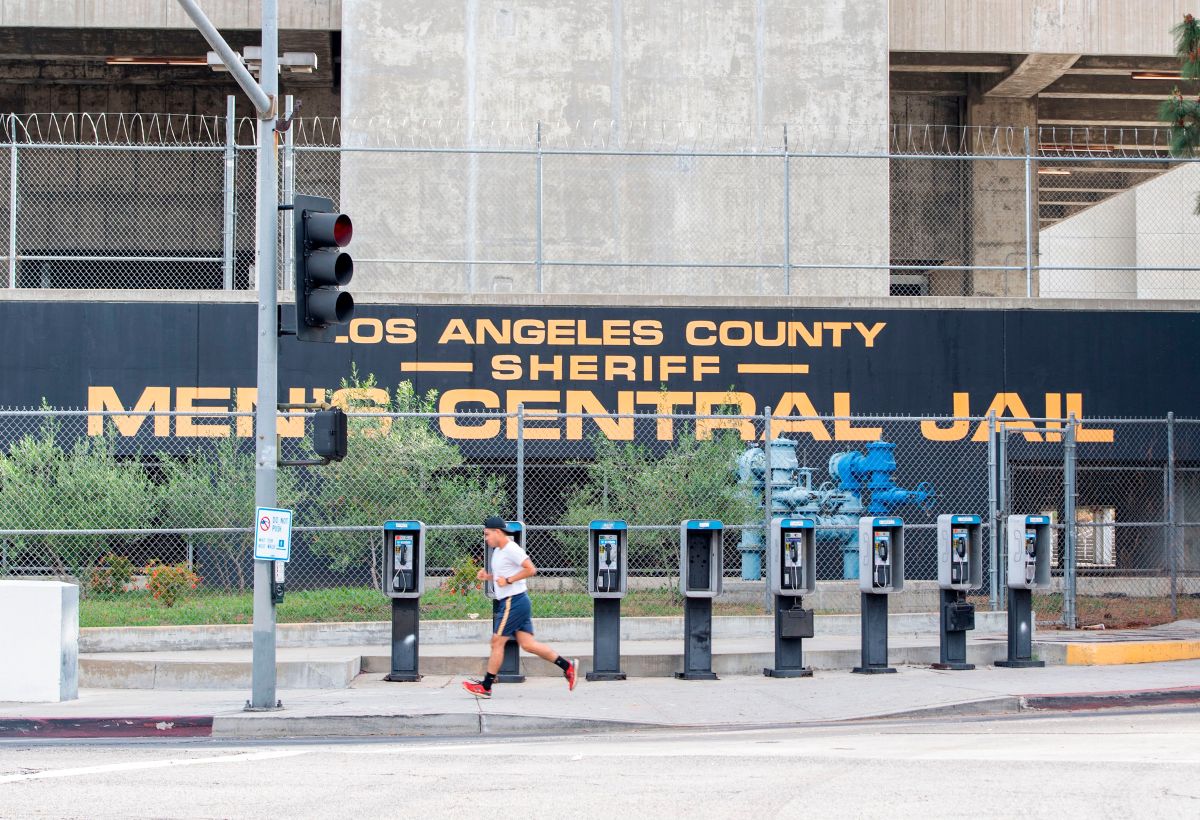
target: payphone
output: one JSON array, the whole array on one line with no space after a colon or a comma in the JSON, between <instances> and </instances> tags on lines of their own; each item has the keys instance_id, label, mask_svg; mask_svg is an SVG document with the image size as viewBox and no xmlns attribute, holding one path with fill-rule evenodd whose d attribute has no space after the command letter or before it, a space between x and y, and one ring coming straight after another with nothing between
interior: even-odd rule
<instances>
[{"instance_id":1,"label":"payphone","mask_svg":"<svg viewBox=\"0 0 1200 820\"><path fill-rule=\"evenodd\" d=\"M966 632L974 628L974 606L965 600L967 591L982 586L982 517L975 515L942 514L937 518L938 558L938 579L940 591L940 660L932 667L945 670L973 670L975 666L966 662Z\"/></svg>"},{"instance_id":2,"label":"payphone","mask_svg":"<svg viewBox=\"0 0 1200 820\"><path fill-rule=\"evenodd\" d=\"M685 631L684 670L675 674L677 678L688 680L714 680L718 677L712 671L711 635L712 627L712 599L721 594L723 577L723 523L715 520L685 520L680 524L680 590L685 599L684 624Z\"/></svg>"},{"instance_id":3,"label":"payphone","mask_svg":"<svg viewBox=\"0 0 1200 820\"><path fill-rule=\"evenodd\" d=\"M505 643L504 656L500 671L496 679L500 683L520 683L525 681L525 676L520 672L519 647L515 640L511 640ZM526 549L526 528L523 521L506 521L506 532L521 548ZM492 569L493 549L484 545L485 570L490 576ZM494 581L489 580L483 583L485 595L490 599L496 599Z\"/></svg>"},{"instance_id":4,"label":"payphone","mask_svg":"<svg viewBox=\"0 0 1200 820\"><path fill-rule=\"evenodd\" d=\"M807 518L792 518L778 517L771 521L770 552L768 563L769 582L775 605L775 667L763 669L765 675L772 677L810 677L813 670L803 664L802 641L814 636L814 615L812 609L803 609L802 596L816 590L816 555L815 520Z\"/></svg>"},{"instance_id":5,"label":"payphone","mask_svg":"<svg viewBox=\"0 0 1200 820\"><path fill-rule=\"evenodd\" d=\"M997 666L1016 668L1045 666L1044 662L1032 658L1033 613L1032 608L1032 590L1049 589L1051 584L1050 563L1052 523L1048 515L1009 515L1006 524L1008 607L1008 654L1006 660L996 661Z\"/></svg>"},{"instance_id":6,"label":"payphone","mask_svg":"<svg viewBox=\"0 0 1200 820\"><path fill-rule=\"evenodd\" d=\"M904 589L904 523L900 518L867 516L859 519L859 552L860 568L859 577L861 612L861 665L851 671L861 674L895 673L895 669L888 666L888 595Z\"/></svg>"},{"instance_id":7,"label":"payphone","mask_svg":"<svg viewBox=\"0 0 1200 820\"><path fill-rule=\"evenodd\" d=\"M590 522L588 529L588 590L593 599L594 612L593 625L593 669L586 674L588 681L625 680L627 675L620 670L620 617L621 599L627 592L627 542L628 526L625 521L598 520Z\"/></svg>"},{"instance_id":8,"label":"payphone","mask_svg":"<svg viewBox=\"0 0 1200 820\"><path fill-rule=\"evenodd\" d=\"M391 599L392 619L392 639L391 670L384 680L406 682L419 681L419 599L424 590L426 528L421 521L386 521L383 528L382 592Z\"/></svg>"}]
</instances>

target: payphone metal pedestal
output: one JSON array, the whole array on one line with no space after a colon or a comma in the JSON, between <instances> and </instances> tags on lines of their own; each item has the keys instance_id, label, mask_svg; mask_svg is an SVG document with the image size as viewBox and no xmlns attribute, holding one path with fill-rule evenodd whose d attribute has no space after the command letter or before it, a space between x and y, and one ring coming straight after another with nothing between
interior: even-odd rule
<instances>
[{"instance_id":1,"label":"payphone metal pedestal","mask_svg":"<svg viewBox=\"0 0 1200 820\"><path fill-rule=\"evenodd\" d=\"M936 670L972 670L976 667L966 661L966 632L974 627L974 609L965 601L965 593L958 590L941 589L940 594L940 661L931 665Z\"/></svg>"},{"instance_id":2,"label":"payphone metal pedestal","mask_svg":"<svg viewBox=\"0 0 1200 820\"><path fill-rule=\"evenodd\" d=\"M776 595L775 600L775 668L763 668L764 676L779 678L792 678L813 677L813 667L805 667L803 661L803 637L813 637L813 612L802 608L802 598Z\"/></svg>"},{"instance_id":3,"label":"payphone metal pedestal","mask_svg":"<svg viewBox=\"0 0 1200 820\"><path fill-rule=\"evenodd\" d=\"M418 670L419 660L419 600L415 598L392 598L391 603L392 626L391 635L391 671L383 680L391 682L416 682L422 680Z\"/></svg>"},{"instance_id":4,"label":"payphone metal pedestal","mask_svg":"<svg viewBox=\"0 0 1200 820\"><path fill-rule=\"evenodd\" d=\"M1010 668L1031 668L1044 667L1046 662L1032 658L1032 590L1011 588L1008 591L1008 605L1007 616L1008 622L1007 659L994 662L996 666Z\"/></svg>"},{"instance_id":5,"label":"payphone metal pedestal","mask_svg":"<svg viewBox=\"0 0 1200 820\"><path fill-rule=\"evenodd\" d=\"M860 674L880 674L895 673L896 669L888 666L888 595L860 592L861 604L861 665L852 669L852 672Z\"/></svg>"},{"instance_id":6,"label":"payphone metal pedestal","mask_svg":"<svg viewBox=\"0 0 1200 820\"><path fill-rule=\"evenodd\" d=\"M495 680L500 683L525 683L525 676L520 672L519 646L514 637L505 644L504 655L500 671Z\"/></svg>"},{"instance_id":7,"label":"payphone metal pedestal","mask_svg":"<svg viewBox=\"0 0 1200 820\"><path fill-rule=\"evenodd\" d=\"M675 673L675 678L685 680L718 680L717 675L712 672L712 655L711 638L712 616L712 598L693 598L689 597L684 599L684 628L685 632L684 663L684 671Z\"/></svg>"},{"instance_id":8,"label":"payphone metal pedestal","mask_svg":"<svg viewBox=\"0 0 1200 820\"><path fill-rule=\"evenodd\" d=\"M619 598L595 598L594 604L593 651L593 670L588 672L585 677L589 681L626 681L626 675L620 668L621 655L620 648L620 614L621 602Z\"/></svg>"}]
</instances>

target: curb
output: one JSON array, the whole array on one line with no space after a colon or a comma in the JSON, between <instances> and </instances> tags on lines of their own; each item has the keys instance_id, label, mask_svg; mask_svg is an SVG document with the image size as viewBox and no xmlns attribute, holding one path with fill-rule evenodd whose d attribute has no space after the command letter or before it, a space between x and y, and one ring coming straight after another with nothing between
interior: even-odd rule
<instances>
[{"instance_id":1,"label":"curb","mask_svg":"<svg viewBox=\"0 0 1200 820\"><path fill-rule=\"evenodd\" d=\"M143 716L139 717L75 718L22 718L0 719L0 739L137 738L188 738L213 736L214 716Z\"/></svg>"},{"instance_id":2,"label":"curb","mask_svg":"<svg viewBox=\"0 0 1200 820\"><path fill-rule=\"evenodd\" d=\"M1021 698L1024 709L1042 711L1068 711L1127 707L1132 708L1155 705L1200 703L1200 687L1180 687L1179 688L1119 691L1099 693L1080 693L1049 695L1026 695Z\"/></svg>"},{"instance_id":3,"label":"curb","mask_svg":"<svg viewBox=\"0 0 1200 820\"><path fill-rule=\"evenodd\" d=\"M1174 640L1170 641L1148 641L1097 643L1066 643L1066 665L1107 665L1130 664L1200 659L1200 641Z\"/></svg>"},{"instance_id":4,"label":"curb","mask_svg":"<svg viewBox=\"0 0 1200 820\"><path fill-rule=\"evenodd\" d=\"M624 731L671 728L668 724L641 723L568 717L563 718L506 714L462 713L428 713L412 715L350 715L293 717L275 716L219 716L213 721L212 736L216 738L259 739L297 737L475 737L494 734L502 735L619 732Z\"/></svg>"},{"instance_id":5,"label":"curb","mask_svg":"<svg viewBox=\"0 0 1200 820\"><path fill-rule=\"evenodd\" d=\"M161 716L90 718L26 718L0 719L0 740L107 738L184 738L267 739L337 737L424 737L455 738L494 735L547 735L665 730L742 730L793 728L898 720L917 720L953 717L1011 716L1041 712L1067 712L1200 703L1200 687L1080 693L1009 695L886 713L833 720L723 724L670 724L477 712L380 715L323 715L294 717L268 714L211 716Z\"/></svg>"}]
</instances>

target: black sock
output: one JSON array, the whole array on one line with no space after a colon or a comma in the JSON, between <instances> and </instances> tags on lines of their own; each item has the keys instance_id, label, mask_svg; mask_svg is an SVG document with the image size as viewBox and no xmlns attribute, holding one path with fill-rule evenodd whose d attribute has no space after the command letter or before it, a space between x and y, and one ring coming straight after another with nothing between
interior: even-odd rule
<instances>
[{"instance_id":1,"label":"black sock","mask_svg":"<svg viewBox=\"0 0 1200 820\"><path fill-rule=\"evenodd\" d=\"M482 681L482 685L486 690L490 691L494 682L497 676L489 672L485 674L485 675Z\"/></svg>"},{"instance_id":2,"label":"black sock","mask_svg":"<svg viewBox=\"0 0 1200 820\"><path fill-rule=\"evenodd\" d=\"M569 662L560 656L553 662L565 672L569 668L570 664Z\"/></svg>"}]
</instances>

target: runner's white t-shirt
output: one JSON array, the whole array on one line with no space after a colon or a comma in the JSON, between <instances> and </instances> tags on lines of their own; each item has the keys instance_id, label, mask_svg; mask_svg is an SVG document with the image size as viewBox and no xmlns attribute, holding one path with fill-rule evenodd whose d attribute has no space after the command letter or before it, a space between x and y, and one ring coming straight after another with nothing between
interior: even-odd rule
<instances>
[{"instance_id":1,"label":"runner's white t-shirt","mask_svg":"<svg viewBox=\"0 0 1200 820\"><path fill-rule=\"evenodd\" d=\"M493 577L508 577L516 574L522 569L522 565L528 557L526 552L511 538L504 547L495 549L491 562L491 570ZM498 601L527 591L526 581L522 579L512 584L503 586L494 583L495 595Z\"/></svg>"}]
</instances>

